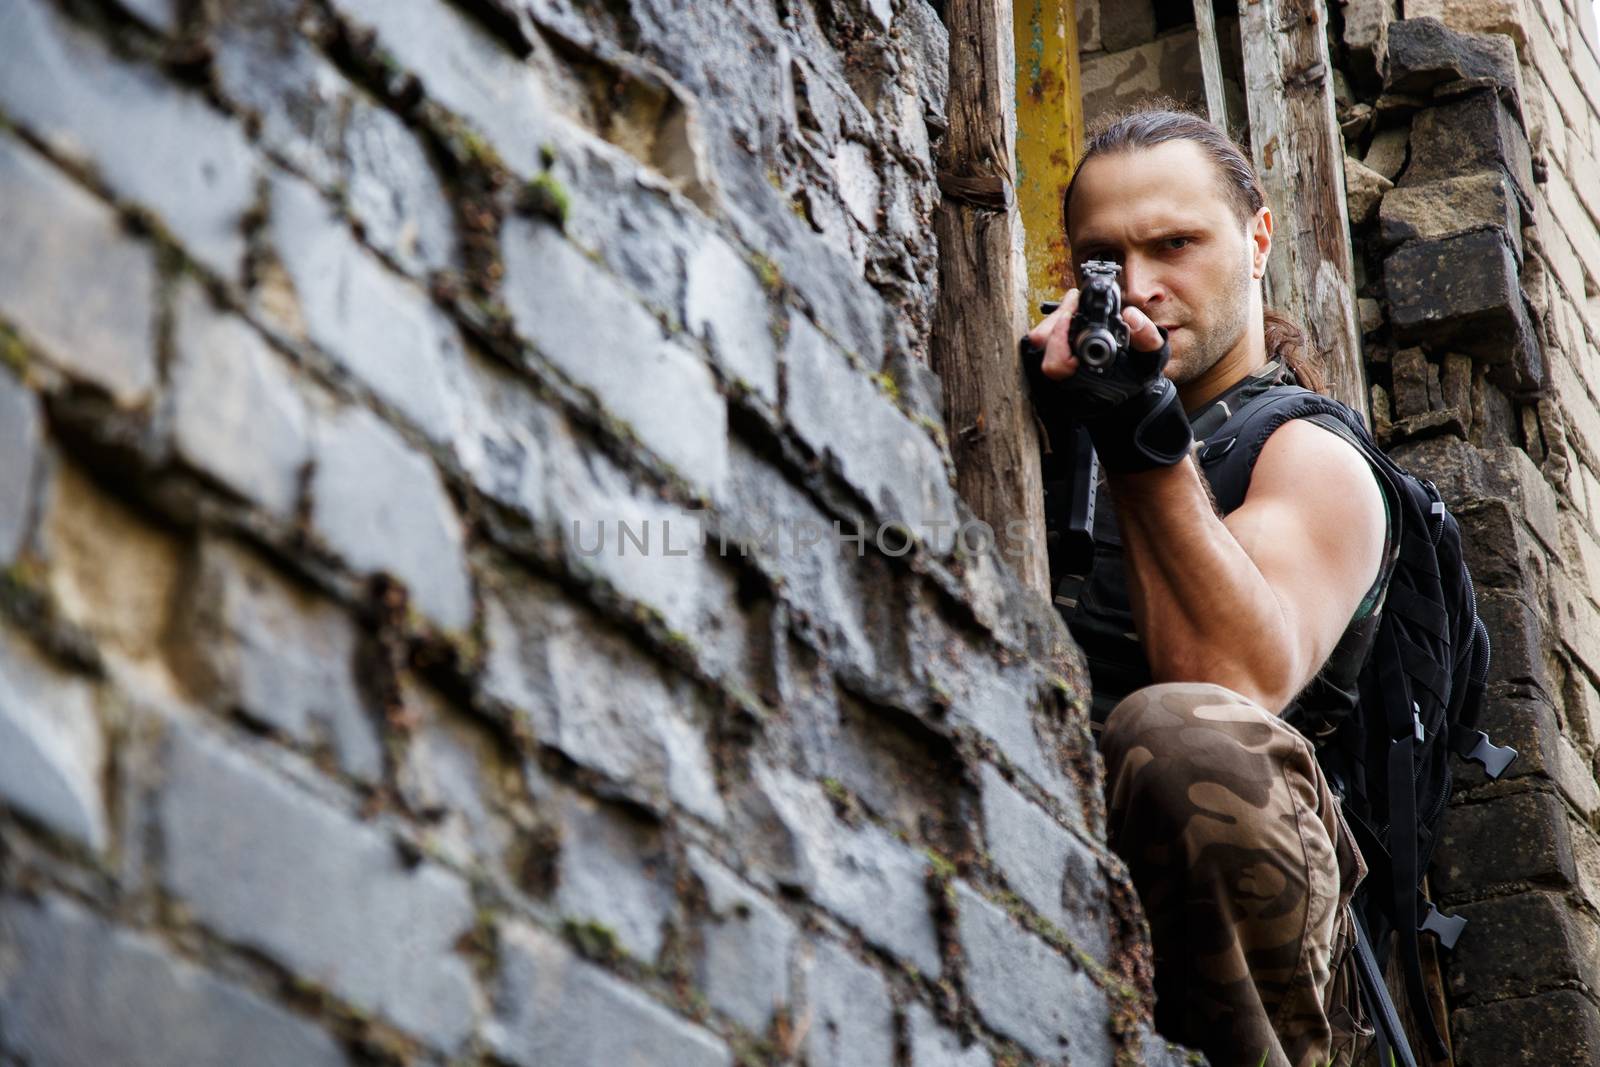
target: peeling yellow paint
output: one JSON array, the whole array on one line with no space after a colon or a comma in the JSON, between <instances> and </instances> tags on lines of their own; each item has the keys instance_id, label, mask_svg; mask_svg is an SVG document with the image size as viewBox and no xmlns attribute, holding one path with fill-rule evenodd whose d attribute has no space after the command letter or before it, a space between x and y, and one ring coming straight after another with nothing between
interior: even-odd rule
<instances>
[{"instance_id":1,"label":"peeling yellow paint","mask_svg":"<svg viewBox=\"0 0 1600 1067\"><path fill-rule=\"evenodd\" d=\"M1061 198L1083 143L1084 123L1078 60L1076 0L1014 0L1013 19L1017 77L1016 194L1024 229L1030 317L1040 301L1059 298L1070 277L1070 257L1060 215Z\"/></svg>"}]
</instances>

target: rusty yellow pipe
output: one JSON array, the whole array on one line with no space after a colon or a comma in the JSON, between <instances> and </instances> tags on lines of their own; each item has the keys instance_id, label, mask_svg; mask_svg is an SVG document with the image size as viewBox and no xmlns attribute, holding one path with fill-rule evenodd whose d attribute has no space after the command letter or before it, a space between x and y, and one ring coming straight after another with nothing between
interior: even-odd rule
<instances>
[{"instance_id":1,"label":"rusty yellow pipe","mask_svg":"<svg viewBox=\"0 0 1600 1067\"><path fill-rule=\"evenodd\" d=\"M1014 0L1013 21L1017 76L1016 195L1024 230L1030 318L1041 301L1058 298L1070 279L1070 257L1060 215L1061 198L1081 148L1084 134L1075 0Z\"/></svg>"}]
</instances>

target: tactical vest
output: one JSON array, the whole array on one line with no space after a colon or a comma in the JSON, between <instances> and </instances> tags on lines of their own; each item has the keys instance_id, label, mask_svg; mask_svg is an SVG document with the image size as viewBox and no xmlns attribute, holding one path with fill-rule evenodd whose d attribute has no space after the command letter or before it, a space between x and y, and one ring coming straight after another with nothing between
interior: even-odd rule
<instances>
[{"instance_id":1,"label":"tactical vest","mask_svg":"<svg viewBox=\"0 0 1600 1067\"><path fill-rule=\"evenodd\" d=\"M1057 584L1054 602L1085 654L1092 685L1091 719L1097 731L1118 702L1134 690L1152 684L1150 668L1134 624L1117 521L1103 482L1097 487L1093 526L1093 549L1085 573L1065 575ZM1283 718L1313 739L1326 733L1354 709L1358 698L1358 676L1374 641L1394 554L1391 535L1387 532L1379 574L1322 669L1283 713ZM1292 372L1276 360L1190 415L1196 443L1195 457L1224 516L1241 504L1249 484L1228 484L1218 477L1215 462L1233 442L1206 439L1274 385L1293 382Z\"/></svg>"}]
</instances>

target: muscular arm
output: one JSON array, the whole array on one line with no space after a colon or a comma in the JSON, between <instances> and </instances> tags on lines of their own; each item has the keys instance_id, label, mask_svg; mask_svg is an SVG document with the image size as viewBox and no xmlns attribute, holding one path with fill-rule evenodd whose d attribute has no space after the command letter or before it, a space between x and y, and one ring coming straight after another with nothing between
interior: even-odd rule
<instances>
[{"instance_id":1,"label":"muscular arm","mask_svg":"<svg viewBox=\"0 0 1600 1067\"><path fill-rule=\"evenodd\" d=\"M1348 444L1315 424L1294 420L1275 432L1262 450L1244 503L1224 519L1216 517L1192 457L1171 468L1112 477L1109 481L1122 532L1134 616L1155 681L1203 681L1224 685L1279 713L1322 666L1378 573L1384 536L1384 509L1379 489L1364 459Z\"/></svg>"},{"instance_id":2,"label":"muscular arm","mask_svg":"<svg viewBox=\"0 0 1600 1067\"><path fill-rule=\"evenodd\" d=\"M1352 446L1316 424L1295 420L1271 434L1258 459L1244 503L1224 519L1217 516L1192 456L1172 467L1108 477L1122 534L1132 611L1155 680L1212 682L1233 689L1278 714L1322 667L1378 573L1385 532L1385 512L1380 490L1365 460ZM1049 377L1068 377L1078 369L1066 340L1078 292L1071 290L1058 311L1036 326L1030 337L1044 349L1043 370ZM1153 351L1161 337L1143 313L1129 307L1124 313L1133 346Z\"/></svg>"}]
</instances>

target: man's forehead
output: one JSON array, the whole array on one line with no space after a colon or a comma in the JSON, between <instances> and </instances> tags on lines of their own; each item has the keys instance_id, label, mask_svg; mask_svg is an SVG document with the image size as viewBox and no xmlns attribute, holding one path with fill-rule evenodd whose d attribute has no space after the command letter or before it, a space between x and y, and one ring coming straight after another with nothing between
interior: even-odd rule
<instances>
[{"instance_id":1,"label":"man's forehead","mask_svg":"<svg viewBox=\"0 0 1600 1067\"><path fill-rule=\"evenodd\" d=\"M1131 228L1152 232L1169 227L1213 226L1231 219L1232 207L1214 161L1196 143L1182 139L1146 148L1112 152L1087 161L1079 175L1072 197L1070 227L1074 245L1099 237L1120 236Z\"/></svg>"}]
</instances>

